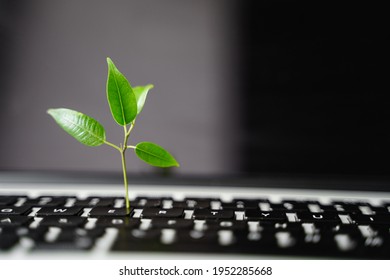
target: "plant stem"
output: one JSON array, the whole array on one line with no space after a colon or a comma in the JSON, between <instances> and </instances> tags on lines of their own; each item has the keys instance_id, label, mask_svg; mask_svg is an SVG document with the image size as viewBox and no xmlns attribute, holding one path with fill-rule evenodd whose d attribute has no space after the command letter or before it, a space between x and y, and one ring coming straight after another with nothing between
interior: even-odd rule
<instances>
[{"instance_id":1,"label":"plant stem","mask_svg":"<svg viewBox=\"0 0 390 280\"><path fill-rule=\"evenodd\" d=\"M128 186L127 173L126 162L125 153L128 147L129 148L136 148L133 146L127 146L128 139L133 128L135 123L135 121L133 121L128 130L126 125L123 126L124 130L124 135L123 144L119 145L121 146L119 147L107 141L104 141L105 144L114 148L120 152L121 156L122 168L123 174L123 178L125 190L125 194L126 212L130 214L130 204L128 192Z\"/></svg>"},{"instance_id":2,"label":"plant stem","mask_svg":"<svg viewBox=\"0 0 390 280\"><path fill-rule=\"evenodd\" d=\"M117 146L107 141L104 141L105 144L114 148L120 152L122 152L122 150Z\"/></svg>"},{"instance_id":3,"label":"plant stem","mask_svg":"<svg viewBox=\"0 0 390 280\"><path fill-rule=\"evenodd\" d=\"M128 185L127 176L126 167L125 150L127 149L123 149L121 153L121 157L122 165L123 175L125 190L125 194L126 208L126 212L129 213L130 213L130 203L128 193Z\"/></svg>"},{"instance_id":4,"label":"plant stem","mask_svg":"<svg viewBox=\"0 0 390 280\"><path fill-rule=\"evenodd\" d=\"M127 178L126 165L125 152L127 148L128 147L124 144L123 146L119 147L107 141L104 141L104 143L111 147L112 147L119 151L121 155L121 159L122 165L123 177L125 190L125 194L126 212L129 213L130 213L130 203L128 195L128 183ZM125 127L125 139L123 140L127 141L128 135L128 133ZM127 139L126 137L127 134Z\"/></svg>"},{"instance_id":5,"label":"plant stem","mask_svg":"<svg viewBox=\"0 0 390 280\"><path fill-rule=\"evenodd\" d=\"M124 138L123 143L120 149L121 155L122 165L125 191L126 211L128 213L130 213L130 204L128 192L128 185L126 168L126 164L125 151L126 153L128 139L133 128L135 122L133 121L128 130L126 125L122 126L124 127Z\"/></svg>"}]
</instances>

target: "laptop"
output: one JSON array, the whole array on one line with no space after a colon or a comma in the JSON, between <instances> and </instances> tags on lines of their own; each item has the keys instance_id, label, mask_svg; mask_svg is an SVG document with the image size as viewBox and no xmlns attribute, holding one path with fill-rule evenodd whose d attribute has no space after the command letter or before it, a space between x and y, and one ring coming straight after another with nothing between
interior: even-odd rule
<instances>
[{"instance_id":1,"label":"laptop","mask_svg":"<svg viewBox=\"0 0 390 280\"><path fill-rule=\"evenodd\" d=\"M0 55L4 65L0 78L1 95L0 124L2 134L0 140L0 259L261 259L390 259L390 223L389 122L387 91L388 40L383 39L385 17L365 7L355 7L365 14L345 13L347 7L288 1L230 1L215 3L208 1L163 1L129 1L112 8L103 1L95 1L87 22L79 6L92 4L55 1L17 2L1 0ZM130 153L128 168L131 213L124 211L124 191L118 154L108 147L91 148L81 145L58 128L45 112L50 107L67 107L88 113L105 125L108 137L119 144L121 130L112 119L105 96L106 56L112 57L121 71L136 84L154 83L155 87L149 96L131 141L154 141L168 148L180 162L180 168L158 169L148 167ZM158 10L158 14L147 13L151 8Z\"/></svg>"}]
</instances>

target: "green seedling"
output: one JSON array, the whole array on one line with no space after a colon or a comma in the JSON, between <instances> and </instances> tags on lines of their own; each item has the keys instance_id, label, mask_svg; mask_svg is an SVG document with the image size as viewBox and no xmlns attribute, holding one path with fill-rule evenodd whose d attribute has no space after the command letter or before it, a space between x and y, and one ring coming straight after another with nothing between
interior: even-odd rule
<instances>
[{"instance_id":1,"label":"green seedling","mask_svg":"<svg viewBox=\"0 0 390 280\"><path fill-rule=\"evenodd\" d=\"M178 166L180 165L172 155L159 145L149 142L141 142L135 145L128 145L128 141L135 124L137 117L143 109L148 93L153 87L151 84L143 86L132 87L126 78L116 67L111 59L107 57L108 71L106 90L108 102L112 115L117 124L123 127L124 133L123 143L118 146L106 140L105 128L96 120L80 112L64 108L50 109L46 112L51 115L59 126L81 143L88 146L99 146L105 144L113 148L119 152L121 156L122 168L125 193L126 208L128 212L130 208L125 152L131 148L139 158L150 165L164 168Z\"/></svg>"}]
</instances>

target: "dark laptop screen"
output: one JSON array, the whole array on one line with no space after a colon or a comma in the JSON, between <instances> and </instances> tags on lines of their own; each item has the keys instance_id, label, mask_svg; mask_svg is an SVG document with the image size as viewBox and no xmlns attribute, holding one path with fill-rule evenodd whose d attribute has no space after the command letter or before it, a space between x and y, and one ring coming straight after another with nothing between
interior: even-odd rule
<instances>
[{"instance_id":1,"label":"dark laptop screen","mask_svg":"<svg viewBox=\"0 0 390 280\"><path fill-rule=\"evenodd\" d=\"M174 174L191 176L288 174L353 175L390 175L389 88L389 51L388 16L371 4L348 6L338 2L266 1L124 1L112 6L105 1L22 1L0 0L0 56L2 63L0 79L0 170L97 171L120 172L120 157L109 147L90 148L77 143L58 128L45 112L49 107L69 107L93 116L106 127L108 139L120 144L122 130L112 120L105 97L106 69L105 59L109 55L133 85L151 83L156 86L149 96L134 133L133 143L146 140L156 142L171 151L181 163L181 168L169 171ZM129 172L147 174L161 171L146 166L129 153Z\"/></svg>"},{"instance_id":2,"label":"dark laptop screen","mask_svg":"<svg viewBox=\"0 0 390 280\"><path fill-rule=\"evenodd\" d=\"M250 1L245 6L242 16L243 22L243 34L242 55L244 63L242 79L245 111L244 120L247 143L243 147L245 158L244 169L253 172L271 172L337 174L389 174L390 140L390 132L387 128L390 122L389 75L389 33L387 29L389 19L379 8L367 3L360 5L356 3L352 5L338 2L298 1Z\"/></svg>"}]
</instances>

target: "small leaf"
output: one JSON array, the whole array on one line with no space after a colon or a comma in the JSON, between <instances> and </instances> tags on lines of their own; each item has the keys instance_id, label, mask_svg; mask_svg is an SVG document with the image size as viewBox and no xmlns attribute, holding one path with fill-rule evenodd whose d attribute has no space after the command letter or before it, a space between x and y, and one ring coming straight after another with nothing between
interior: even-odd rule
<instances>
[{"instance_id":1,"label":"small leaf","mask_svg":"<svg viewBox=\"0 0 390 280\"><path fill-rule=\"evenodd\" d=\"M116 67L110 58L107 58L108 70L107 84L106 89L107 93L107 97L111 112L114 119L119 125L126 125L130 123L134 120L137 115L137 101L133 91L130 84L126 78Z\"/></svg>"},{"instance_id":2,"label":"small leaf","mask_svg":"<svg viewBox=\"0 0 390 280\"><path fill-rule=\"evenodd\" d=\"M136 155L142 160L151 165L158 167L166 167L179 166L179 164L172 155L159 145L149 142L141 142L136 145L135 150Z\"/></svg>"},{"instance_id":3,"label":"small leaf","mask_svg":"<svg viewBox=\"0 0 390 280\"><path fill-rule=\"evenodd\" d=\"M149 84L145 86L138 86L133 88L133 91L135 95L137 102L137 106L138 110L137 114L139 114L142 110L144 106L146 99L148 93L151 88L155 87L151 84Z\"/></svg>"},{"instance_id":4,"label":"small leaf","mask_svg":"<svg viewBox=\"0 0 390 280\"><path fill-rule=\"evenodd\" d=\"M62 108L56 109L50 109L46 112L51 115L57 123L63 129L77 140L83 144L90 146L98 146L103 144L106 138L105 133L104 127L98 122L94 119L82 113L73 110Z\"/></svg>"}]
</instances>

